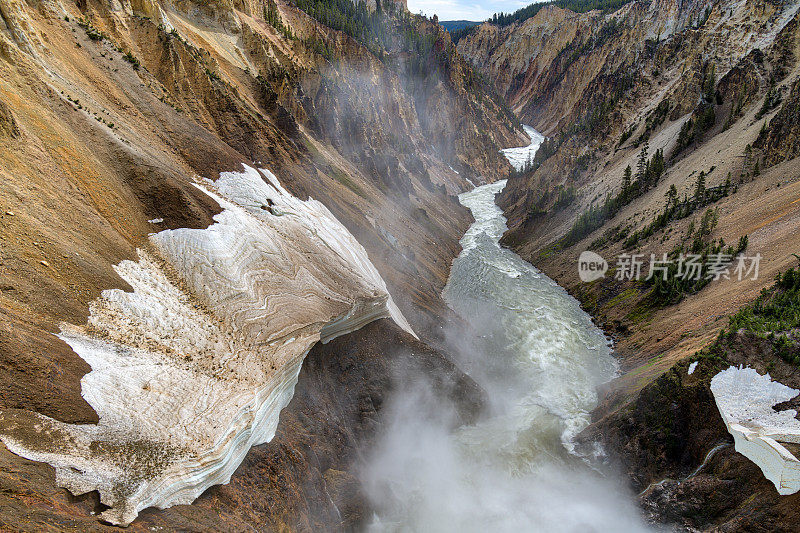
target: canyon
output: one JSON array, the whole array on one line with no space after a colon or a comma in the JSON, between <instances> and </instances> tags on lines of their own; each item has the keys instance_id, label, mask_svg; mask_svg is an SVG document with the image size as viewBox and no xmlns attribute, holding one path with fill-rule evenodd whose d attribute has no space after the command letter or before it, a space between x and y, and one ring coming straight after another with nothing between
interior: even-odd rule
<instances>
[{"instance_id":1,"label":"canyon","mask_svg":"<svg viewBox=\"0 0 800 533\"><path fill-rule=\"evenodd\" d=\"M601 3L557 1L451 33L397 1L356 3L345 0L186 0L0 0L0 446L0 528L17 531L152 529L209 531L390 529L400 525L474 528L481 523L553 529L564 520L639 531L656 522L693 530L793 530L799 495L779 493L775 485L792 484L797 381L794 326L754 332L761 311L786 308L795 290L793 251L799 251L800 3L780 0L663 0ZM740 281L722 279L688 287L620 278L613 257L683 253L695 249L705 256L729 250L762 257L758 276ZM612 266L605 277L586 284L579 279L578 256L590 249ZM765 391L758 417L771 427L750 429L736 387ZM582 484L586 515L543 497L548 489L569 498L571 483ZM404 438L425 440L432 452L417 456ZM787 458L786 469L776 474L763 454ZM450 507L437 498L451 491L461 499ZM736 380L730 367L748 369Z\"/></svg>"},{"instance_id":2,"label":"canyon","mask_svg":"<svg viewBox=\"0 0 800 533\"><path fill-rule=\"evenodd\" d=\"M398 9L390 23L415 31L414 38L374 43L321 24L293 4L11 3L0 5L2 225L0 372L4 443L24 456L54 463L31 462L3 448L1 527L14 530L104 529L108 520L133 528L239 530L251 524L277 529L351 527L369 517L352 467L376 431L381 405L402 366L426 368L441 395L459 399L464 420L472 420L482 404L479 389L444 356L434 326L451 319L440 296L469 215L449 193L469 187L468 180L494 180L510 171L498 147L520 143L525 137L454 52L443 29ZM419 75L422 65L439 73L436 81ZM179 408L193 397L218 402ZM398 316L405 329L380 319ZM40 431L65 438L41 439ZM157 513L148 505L173 506ZM120 364L102 366L106 356Z\"/></svg>"},{"instance_id":3,"label":"canyon","mask_svg":"<svg viewBox=\"0 0 800 533\"><path fill-rule=\"evenodd\" d=\"M511 178L498 201L508 216L510 230L502 241L571 292L613 338L623 373L606 387L592 424L578 439L588 448L601 441L613 453L608 466L627 472L646 512L655 519L697 529L792 530L796 495L780 496L755 465L726 445L706 459L712 448L733 443L711 392L711 378L731 365L748 367L796 389L793 358L746 329L727 330L728 316L755 311L750 304L773 285L777 276L797 265L791 252L798 247L796 98L800 64L798 4L794 2L666 2L630 2L616 9L578 13L559 7L559 1L542 6L533 16L503 25L485 23L459 36L458 51L495 84L521 119L547 136L531 166ZM645 283L647 263L663 256L676 262L680 253L734 253L737 240L749 256L762 257L758 279L714 281L696 288ZM579 279L578 258L587 249L606 259L610 268L604 278L586 284ZM628 255L645 259L642 280L624 279L621 260ZM722 194L705 195L706 184Z\"/></svg>"}]
</instances>

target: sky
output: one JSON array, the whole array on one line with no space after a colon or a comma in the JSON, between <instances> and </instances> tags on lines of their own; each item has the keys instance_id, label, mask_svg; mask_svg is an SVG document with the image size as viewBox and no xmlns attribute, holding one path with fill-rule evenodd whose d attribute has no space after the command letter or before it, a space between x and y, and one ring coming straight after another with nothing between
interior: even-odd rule
<instances>
[{"instance_id":1,"label":"sky","mask_svg":"<svg viewBox=\"0 0 800 533\"><path fill-rule=\"evenodd\" d=\"M438 15L440 21L457 20L481 21L491 17L494 13L501 12L509 13L535 2L537 0L487 0L478 2L473 0L408 0L408 9L413 13L421 12L428 16Z\"/></svg>"}]
</instances>

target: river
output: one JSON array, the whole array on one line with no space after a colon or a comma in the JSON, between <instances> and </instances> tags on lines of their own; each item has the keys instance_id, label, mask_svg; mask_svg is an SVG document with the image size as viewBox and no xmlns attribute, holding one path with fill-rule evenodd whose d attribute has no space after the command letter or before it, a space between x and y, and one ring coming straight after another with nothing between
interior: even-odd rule
<instances>
[{"instance_id":1,"label":"river","mask_svg":"<svg viewBox=\"0 0 800 533\"><path fill-rule=\"evenodd\" d=\"M505 186L505 181L478 187L459 196L461 203L470 209L475 220L461 240L463 250L454 261L443 296L454 311L467 321L481 340L478 347L454 336L451 343L459 348L458 364L484 388L489 398L489 415L476 424L451 429L452 407L431 400L424 376L413 377L389 405L389 426L364 472L365 485L377 510L370 531L512 532L523 531L648 531L630 494L619 480L600 476L573 452L572 438L589 424L589 413L597 403L597 387L613 377L617 370L610 343L570 295L547 276L498 243L507 223L494 198Z\"/></svg>"},{"instance_id":2,"label":"river","mask_svg":"<svg viewBox=\"0 0 800 533\"><path fill-rule=\"evenodd\" d=\"M523 128L525 132L529 137L531 141L528 145L520 147L509 148L501 150L514 168L518 171L522 170L526 164L532 164L535 155L545 138L543 135L530 126L525 125Z\"/></svg>"}]
</instances>

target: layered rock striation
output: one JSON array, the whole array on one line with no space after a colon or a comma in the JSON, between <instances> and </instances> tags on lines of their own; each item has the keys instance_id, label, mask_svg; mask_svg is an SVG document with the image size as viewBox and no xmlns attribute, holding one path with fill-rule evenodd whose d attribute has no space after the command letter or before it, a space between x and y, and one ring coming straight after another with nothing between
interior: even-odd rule
<instances>
[{"instance_id":1,"label":"layered rock striation","mask_svg":"<svg viewBox=\"0 0 800 533\"><path fill-rule=\"evenodd\" d=\"M147 278L160 271L193 310L210 308L151 240L148 233L168 229L209 227L220 206L191 184L194 174L212 178L245 162L274 170L285 188L304 200L309 194L326 205L366 250L419 335L434 343L446 306L439 296L470 216L449 193L461 192L471 181L500 179L511 170L497 150L520 141L498 99L455 52L439 25L400 9L381 15L380 34L397 36L378 43L374 25L364 33L352 10L333 18L295 2L165 1L34 3L0 0L0 127L0 242L0 407L30 439L54 447L27 427L45 424L30 411L70 424L97 424L98 414L87 401L85 373L99 373L53 332L75 344L83 338L58 324L87 324L89 310L108 305L100 295L103 290L132 288L116 271ZM438 361L443 371L458 375L442 356L383 320L327 344L317 343L310 354L326 354L325 365L302 364L307 401L297 395L282 414L276 439L248 453L232 483L210 489L194 505L142 512L130 529L334 529L350 518L337 496L338 479L348 476L381 423L381 399L389 394L398 361L397 337L410 345L405 360ZM101 529L94 516L103 510L94 491L78 499L54 487L53 470L47 463L29 461L0 446L0 527ZM343 300L312 319L323 321L319 335L324 341L386 312L379 298L352 303L346 280ZM355 507L367 517L366 499L358 496ZM283 228L292 217L288 210L277 218ZM94 341L99 331L78 331ZM418 54L416 45L434 46ZM213 314L212 326L225 323Z\"/></svg>"},{"instance_id":2,"label":"layered rock striation","mask_svg":"<svg viewBox=\"0 0 800 533\"><path fill-rule=\"evenodd\" d=\"M389 317L413 335L413 331L391 299L385 284L356 238L320 203L312 199L302 201L290 195L270 172L246 167L245 171L222 173L218 181L196 184L223 208L207 229L171 229L151 235L148 248L139 250L139 262L123 261L115 269L134 291L107 290L91 305L88 323L82 327L63 324L59 336L93 368L82 380L82 395L99 415L99 424L68 424L31 411L10 409L0 411L0 438L10 450L29 459L47 462L56 468L56 482L77 495L96 490L108 508L100 517L114 524L128 525L142 509L190 503L213 484L227 483L251 447L273 439L281 410L290 401L303 359L311 347L357 329L376 319Z\"/></svg>"}]
</instances>

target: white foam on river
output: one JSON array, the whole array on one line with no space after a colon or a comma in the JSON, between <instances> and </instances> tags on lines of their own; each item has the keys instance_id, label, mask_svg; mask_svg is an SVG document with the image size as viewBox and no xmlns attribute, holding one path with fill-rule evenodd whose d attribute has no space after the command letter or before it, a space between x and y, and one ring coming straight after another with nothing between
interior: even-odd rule
<instances>
[{"instance_id":1,"label":"white foam on river","mask_svg":"<svg viewBox=\"0 0 800 533\"><path fill-rule=\"evenodd\" d=\"M506 157L514 168L518 171L522 170L526 164L532 163L535 155L545 138L543 135L530 126L524 125L523 129L530 139L530 144L525 146L503 149L501 151Z\"/></svg>"},{"instance_id":2,"label":"white foam on river","mask_svg":"<svg viewBox=\"0 0 800 533\"><path fill-rule=\"evenodd\" d=\"M573 437L590 423L590 412L598 402L597 387L612 378L618 370L608 340L571 296L547 276L498 243L506 228L506 220L494 200L505 185L505 181L479 187L460 196L460 202L471 210L475 220L461 240L463 251L455 260L443 295L449 305L469 323L481 346L477 346L454 333L450 343L460 348L457 363L488 392L489 415L474 425L454 426L454 408L433 397L424 376L411 376L403 391L389 402L390 424L364 471L364 481L378 511L369 528L375 531L493 532L544 531L604 531L629 532L649 530L637 512L634 496L622 488L620 481L601 477L573 453Z\"/></svg>"}]
</instances>

